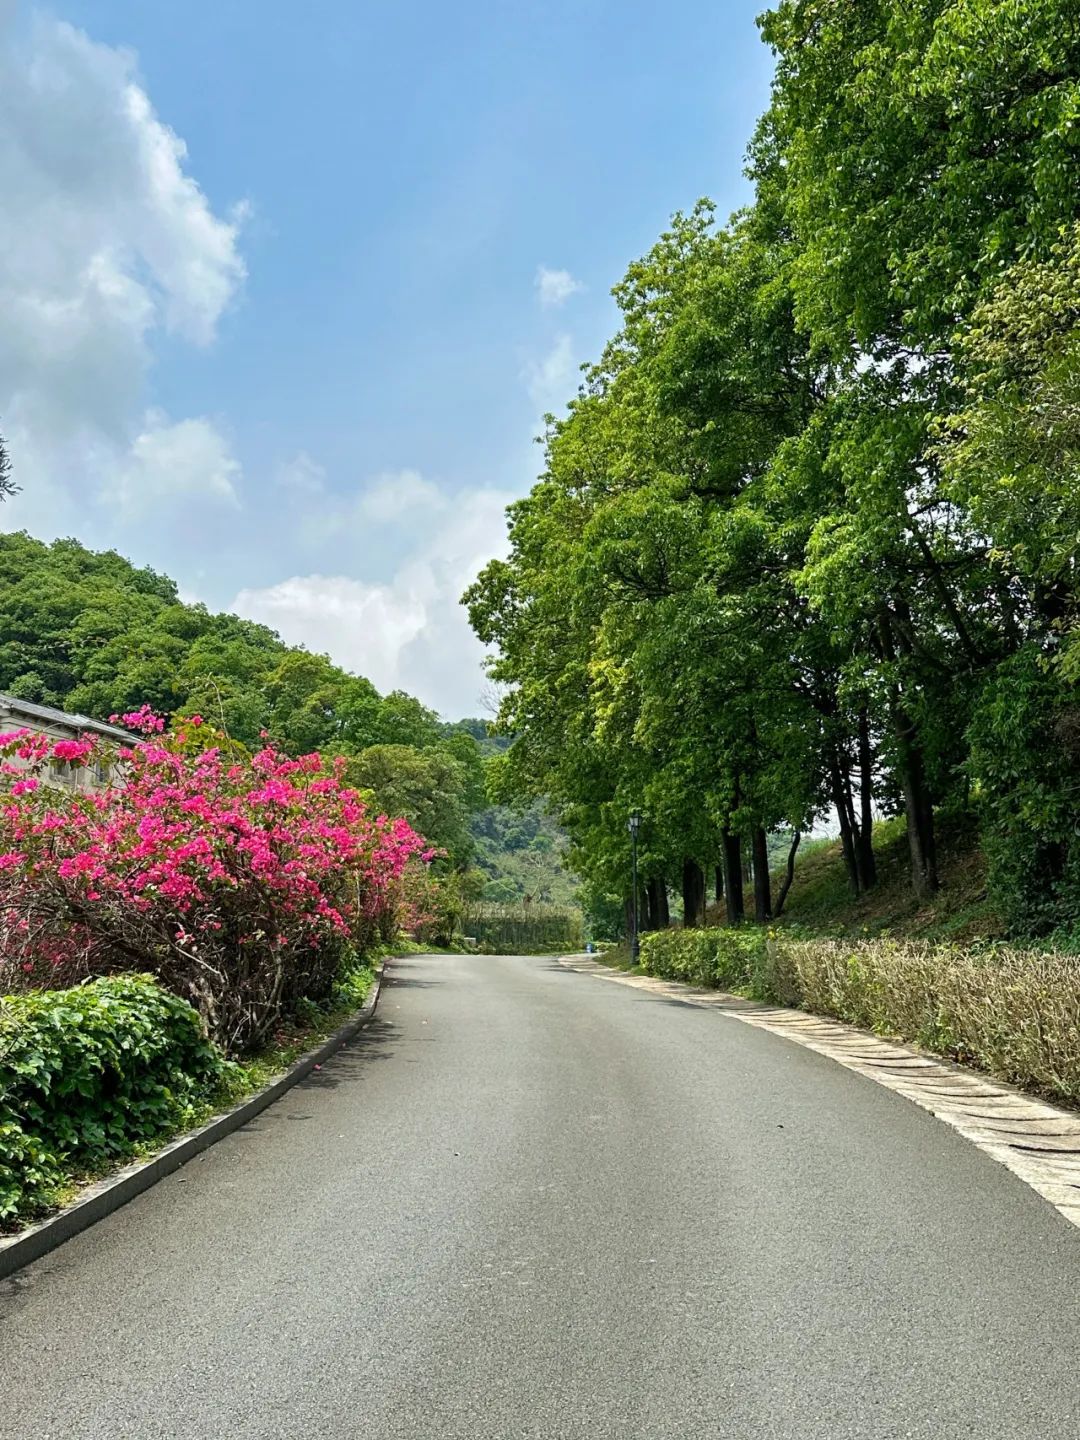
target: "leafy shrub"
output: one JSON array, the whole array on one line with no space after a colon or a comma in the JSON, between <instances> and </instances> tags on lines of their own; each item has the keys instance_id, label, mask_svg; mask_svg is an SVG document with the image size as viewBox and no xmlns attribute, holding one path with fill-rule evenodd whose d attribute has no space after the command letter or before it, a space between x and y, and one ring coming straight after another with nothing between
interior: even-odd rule
<instances>
[{"instance_id":1,"label":"leafy shrub","mask_svg":"<svg viewBox=\"0 0 1080 1440\"><path fill-rule=\"evenodd\" d=\"M1030 645L997 667L982 689L969 729L971 753L968 767L981 814L983 846L987 857L989 893L1013 937L1041 936L1080 919L1080 846L1077 842L1076 816L1080 805L1080 687L1065 683L1040 646Z\"/></svg>"},{"instance_id":2,"label":"leafy shrub","mask_svg":"<svg viewBox=\"0 0 1080 1440\"><path fill-rule=\"evenodd\" d=\"M767 942L762 973L763 987L769 998L906 1040L978 1067L1001 1078L1073 1103L1080 1101L1080 957L999 947L978 952L950 947L885 941L795 940L772 938Z\"/></svg>"},{"instance_id":3,"label":"leafy shrub","mask_svg":"<svg viewBox=\"0 0 1080 1440\"><path fill-rule=\"evenodd\" d=\"M204 1035L197 1014L188 1003L160 988L149 975L126 975L101 979L68 989L0 998L0 1226L27 1221L55 1201L57 1190L75 1173L91 1171L132 1153L139 1143L154 1141L196 1121L200 1107L229 1076L229 1063Z\"/></svg>"},{"instance_id":4,"label":"leafy shrub","mask_svg":"<svg viewBox=\"0 0 1080 1440\"><path fill-rule=\"evenodd\" d=\"M862 1028L911 1042L1019 1085L1074 1104L1080 1102L1080 955L996 946L979 951L929 943L876 940L804 939L790 933L747 928L670 930L644 935L641 946L642 968L650 974L702 986L740 991L759 999L833 1017Z\"/></svg>"},{"instance_id":5,"label":"leafy shrub","mask_svg":"<svg viewBox=\"0 0 1080 1440\"><path fill-rule=\"evenodd\" d=\"M10 790L0 811L0 989L54 987L97 975L144 968L199 1009L211 1034L230 1052L255 1048L302 1000L325 1001L344 962L396 929L402 876L411 857L432 854L406 821L373 815L358 792L343 783L344 760L325 764L317 753L289 759L268 744L251 757L192 716L168 736L147 709L122 717L147 735L123 754L124 782L103 793L62 792L39 783L39 775L50 762L79 768L96 764L100 752L94 739L52 741L24 730L0 737L1 772Z\"/></svg>"},{"instance_id":6,"label":"leafy shrub","mask_svg":"<svg viewBox=\"0 0 1080 1440\"><path fill-rule=\"evenodd\" d=\"M641 939L641 964L646 973L711 988L758 991L765 955L766 933L759 929L728 927L671 929L644 934Z\"/></svg>"}]
</instances>

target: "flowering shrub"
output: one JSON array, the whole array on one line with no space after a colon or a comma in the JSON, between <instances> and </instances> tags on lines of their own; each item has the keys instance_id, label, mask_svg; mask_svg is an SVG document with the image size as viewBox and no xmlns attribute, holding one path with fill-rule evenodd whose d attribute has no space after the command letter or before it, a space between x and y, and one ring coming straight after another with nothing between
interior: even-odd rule
<instances>
[{"instance_id":1,"label":"flowering shrub","mask_svg":"<svg viewBox=\"0 0 1080 1440\"><path fill-rule=\"evenodd\" d=\"M122 782L102 793L60 791L43 783L48 765L60 760L78 770L102 759L96 739L56 741L23 730L0 736L0 772L8 788L0 801L0 990L72 984L88 976L133 969L148 971L199 1008L211 1035L231 1052L256 1046L302 999L324 1000L344 962L378 935L388 940L395 929L402 877L410 858L432 854L406 821L371 815L359 793L343 782L344 761L326 763L316 754L290 759L268 744L251 757L193 716L165 736L158 718L146 708L119 718L143 737L121 753Z\"/></svg>"}]
</instances>

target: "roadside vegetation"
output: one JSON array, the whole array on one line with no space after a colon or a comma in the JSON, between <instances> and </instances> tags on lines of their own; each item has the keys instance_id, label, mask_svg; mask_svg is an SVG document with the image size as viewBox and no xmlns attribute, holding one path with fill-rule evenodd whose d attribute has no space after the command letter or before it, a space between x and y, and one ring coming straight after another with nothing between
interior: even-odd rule
<instances>
[{"instance_id":1,"label":"roadside vegetation","mask_svg":"<svg viewBox=\"0 0 1080 1440\"><path fill-rule=\"evenodd\" d=\"M499 725L512 742L500 764L504 794L549 797L566 832L594 927L624 928L631 888L627 816L640 810L640 909L648 928L666 925L669 894L679 896L685 926L701 924L719 872L726 919L768 924L780 907L774 835L802 836L783 913L834 922L805 837L823 823L836 828L843 886L874 927L891 912L916 928L955 881L974 894L951 911L962 939L975 891L985 888L985 923L1018 943L1065 939L1080 921L1080 581L1080 153L1074 116L1080 99L1080 58L1070 9L935 0L917 11L897 0L871 8L782 0L760 22L777 61L772 98L748 148L753 202L725 221L704 201L682 214L613 289L622 322L561 418L548 417L543 476L511 512L509 558L490 563L465 596L477 635L496 650L491 676L505 688ZM968 876L950 857L977 854Z\"/></svg>"},{"instance_id":2,"label":"roadside vegetation","mask_svg":"<svg viewBox=\"0 0 1080 1440\"><path fill-rule=\"evenodd\" d=\"M642 937L641 972L836 1018L884 1037L900 1039L1069 1105L1080 1105L1080 1054L1075 1043L1080 1023L1080 957L997 944L979 947L886 938L825 938L808 936L799 931L745 926L666 931Z\"/></svg>"},{"instance_id":3,"label":"roadside vegetation","mask_svg":"<svg viewBox=\"0 0 1080 1440\"><path fill-rule=\"evenodd\" d=\"M163 720L146 707L117 718L143 736L120 754L123 782L99 792L47 783L57 765L94 768L102 757L97 739L53 740L23 729L0 737L0 775L7 791L0 813L0 1112L0 1229L27 1221L62 1198L71 1183L184 1128L259 1083L337 1018L359 1007L372 981L371 959L406 925L421 926L430 847L404 819L389 820L345 781L346 761L326 762L316 753L291 759L265 743L252 755L193 715L166 733Z\"/></svg>"},{"instance_id":4,"label":"roadside vegetation","mask_svg":"<svg viewBox=\"0 0 1080 1440\"><path fill-rule=\"evenodd\" d=\"M95 740L53 741L25 730L0 737L0 778L8 791L0 817L0 992L0 1091L0 1232L17 1229L77 1194L78 1185L152 1149L260 1087L359 1008L374 981L373 961L388 949L424 949L420 937L445 927L447 904L458 905L455 872L431 875L434 852L406 821L376 814L364 793L344 783L347 763L313 754L292 759L265 743L252 755L194 715L171 729L144 707L116 719L144 735L122 755L123 783L100 793L42 783L51 766L94 767L100 755ZM547 907L487 905L469 916L482 950L570 949L580 943L580 912Z\"/></svg>"},{"instance_id":5,"label":"roadside vegetation","mask_svg":"<svg viewBox=\"0 0 1080 1440\"><path fill-rule=\"evenodd\" d=\"M164 1143L268 1085L306 1052L345 1023L362 1005L377 977L373 965L359 965L343 975L324 1003L303 1002L292 1019L283 1020L264 1045L239 1059L229 1059L203 1031L191 1006L163 990L151 976L126 974L94 980L66 990L38 990L0 998L0 1069L7 1070L0 1096L0 1233L16 1230L77 1196L80 1185L105 1175L123 1162L148 1156Z\"/></svg>"}]
</instances>

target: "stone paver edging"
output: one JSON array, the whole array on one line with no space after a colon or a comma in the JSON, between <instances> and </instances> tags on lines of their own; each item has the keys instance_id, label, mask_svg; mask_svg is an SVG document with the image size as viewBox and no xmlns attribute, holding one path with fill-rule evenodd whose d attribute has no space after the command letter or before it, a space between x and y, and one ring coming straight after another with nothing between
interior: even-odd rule
<instances>
[{"instance_id":1,"label":"stone paver edging","mask_svg":"<svg viewBox=\"0 0 1080 1440\"><path fill-rule=\"evenodd\" d=\"M72 1203L51 1216L13 1236L0 1236L0 1281L39 1258L113 1212L252 1119L350 1041L372 1019L379 997L384 970L379 966L371 992L361 1009L325 1040L304 1055L268 1085L210 1121L165 1146L148 1160L136 1162L83 1189Z\"/></svg>"},{"instance_id":2,"label":"stone paver edging","mask_svg":"<svg viewBox=\"0 0 1080 1440\"><path fill-rule=\"evenodd\" d=\"M1008 1084L839 1022L798 1010L762 1004L721 992L612 969L585 957L560 957L564 968L630 986L689 1005L711 1009L809 1048L909 1099L964 1136L1026 1183L1074 1224L1080 1226L1080 1115L1036 1098Z\"/></svg>"}]
</instances>

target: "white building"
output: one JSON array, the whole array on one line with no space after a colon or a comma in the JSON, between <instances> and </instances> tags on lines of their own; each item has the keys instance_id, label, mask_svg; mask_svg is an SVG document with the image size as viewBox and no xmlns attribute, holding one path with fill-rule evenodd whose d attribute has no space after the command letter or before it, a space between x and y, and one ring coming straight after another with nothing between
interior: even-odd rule
<instances>
[{"instance_id":1,"label":"white building","mask_svg":"<svg viewBox=\"0 0 1080 1440\"><path fill-rule=\"evenodd\" d=\"M81 739L88 734L102 737L110 743L110 749L132 745L139 737L121 728L85 716L22 700L0 691L0 734L24 729L47 736L51 740ZM53 760L44 778L49 783L69 789L97 790L105 788L111 783L117 768L115 763L103 757L93 766L73 766L67 761Z\"/></svg>"}]
</instances>

